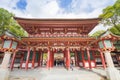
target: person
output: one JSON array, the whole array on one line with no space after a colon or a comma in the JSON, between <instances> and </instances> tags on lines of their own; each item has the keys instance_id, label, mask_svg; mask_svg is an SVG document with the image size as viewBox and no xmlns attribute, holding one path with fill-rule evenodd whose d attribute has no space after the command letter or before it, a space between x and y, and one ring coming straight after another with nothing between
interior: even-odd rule
<instances>
[{"instance_id":1,"label":"person","mask_svg":"<svg viewBox=\"0 0 120 80\"><path fill-rule=\"evenodd\" d=\"M71 60L70 67L73 72L73 60Z\"/></svg>"}]
</instances>

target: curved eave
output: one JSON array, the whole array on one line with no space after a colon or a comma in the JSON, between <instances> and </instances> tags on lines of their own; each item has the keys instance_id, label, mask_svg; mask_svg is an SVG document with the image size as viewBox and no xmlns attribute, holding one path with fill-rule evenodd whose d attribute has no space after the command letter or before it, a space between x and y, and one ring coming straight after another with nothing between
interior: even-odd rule
<instances>
[{"instance_id":1,"label":"curved eave","mask_svg":"<svg viewBox=\"0 0 120 80\"><path fill-rule=\"evenodd\" d=\"M15 21L16 20L19 22L17 23L24 24L29 24L27 25L31 24L35 24L39 25L43 24L48 25L46 24L50 25L48 24L54 25L58 25L56 24L62 25L66 24L67 26L67 24L71 25L80 24L78 25L89 24L98 24L100 20L100 18L96 18L86 19L38 19L30 18L32 19L25 18L21 18L15 17Z\"/></svg>"},{"instance_id":2,"label":"curved eave","mask_svg":"<svg viewBox=\"0 0 120 80\"><path fill-rule=\"evenodd\" d=\"M82 19L74 18L69 18L71 19L64 18L66 19L58 18L60 19L56 18L51 18L47 19L41 18L24 18L18 17L14 17L15 20L21 20L34 21L83 21L92 20L96 20L100 21L102 19L100 18L86 18L88 19L84 18L83 19L81 18Z\"/></svg>"}]
</instances>

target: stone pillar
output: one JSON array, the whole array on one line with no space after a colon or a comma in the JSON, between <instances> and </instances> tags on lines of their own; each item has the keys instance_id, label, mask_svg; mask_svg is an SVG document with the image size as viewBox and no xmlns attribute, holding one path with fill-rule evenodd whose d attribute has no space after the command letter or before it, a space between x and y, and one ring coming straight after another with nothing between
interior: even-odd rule
<instances>
[{"instance_id":1,"label":"stone pillar","mask_svg":"<svg viewBox=\"0 0 120 80\"><path fill-rule=\"evenodd\" d=\"M8 80L9 76L9 69L8 71L9 61L11 56L11 52L5 52L4 56L0 69L0 80Z\"/></svg>"},{"instance_id":2,"label":"stone pillar","mask_svg":"<svg viewBox=\"0 0 120 80\"><path fill-rule=\"evenodd\" d=\"M111 51L104 51L105 57L107 63L107 67L108 66L106 70L107 74L107 78L111 80L120 80L120 73L114 66L110 52Z\"/></svg>"}]
</instances>

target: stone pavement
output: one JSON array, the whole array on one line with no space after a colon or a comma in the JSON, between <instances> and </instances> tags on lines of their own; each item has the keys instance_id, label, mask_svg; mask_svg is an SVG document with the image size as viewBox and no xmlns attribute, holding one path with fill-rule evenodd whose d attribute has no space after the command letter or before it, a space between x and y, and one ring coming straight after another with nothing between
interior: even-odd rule
<instances>
[{"instance_id":1,"label":"stone pavement","mask_svg":"<svg viewBox=\"0 0 120 80\"><path fill-rule=\"evenodd\" d=\"M74 68L73 72L72 70L67 70L64 68L60 68L56 67L58 68L53 68L49 70L45 68L41 68L31 69L27 71L19 69L18 71L18 69L14 69L11 73L10 76L10 80L104 80L103 77L104 76L106 75L105 71L102 69L92 69L92 71L84 69Z\"/></svg>"}]
</instances>

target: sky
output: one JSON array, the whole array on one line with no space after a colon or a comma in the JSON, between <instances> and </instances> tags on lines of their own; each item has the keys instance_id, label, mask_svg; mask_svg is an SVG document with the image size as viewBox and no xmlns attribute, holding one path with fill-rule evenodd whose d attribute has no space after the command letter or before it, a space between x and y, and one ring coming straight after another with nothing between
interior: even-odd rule
<instances>
[{"instance_id":1,"label":"sky","mask_svg":"<svg viewBox=\"0 0 120 80\"><path fill-rule=\"evenodd\" d=\"M76 18L80 19L87 18L96 18L101 14L103 9L108 6L114 4L114 2L117 0L0 0L0 8L4 8L11 12L15 14L16 17L31 18L70 18L68 19L72 18ZM97 25L95 29L91 32L91 34L97 31L98 30L105 30L108 28L104 27L102 27L104 26L100 24L98 25Z\"/></svg>"}]
</instances>

